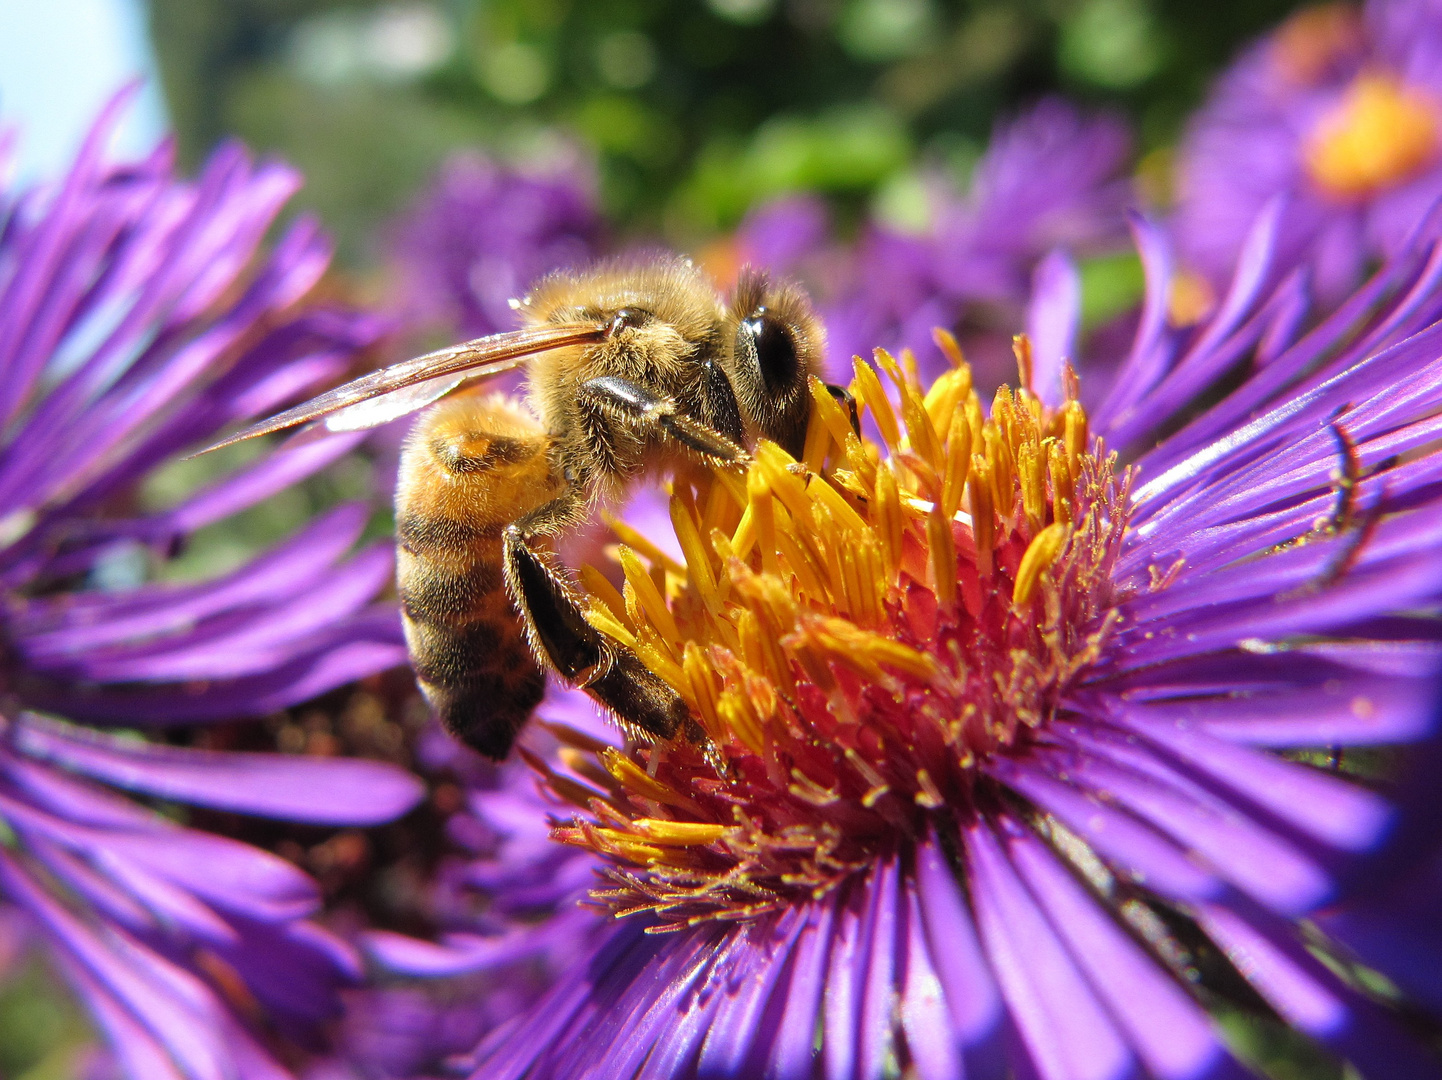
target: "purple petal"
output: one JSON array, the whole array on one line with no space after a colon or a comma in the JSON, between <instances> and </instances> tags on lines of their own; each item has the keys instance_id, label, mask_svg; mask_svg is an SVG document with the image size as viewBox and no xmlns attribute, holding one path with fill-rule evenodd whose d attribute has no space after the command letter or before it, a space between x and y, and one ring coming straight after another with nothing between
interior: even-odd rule
<instances>
[{"instance_id":1,"label":"purple petal","mask_svg":"<svg viewBox=\"0 0 1442 1080\"><path fill-rule=\"evenodd\" d=\"M341 825L371 825L394 819L415 806L424 795L424 783L410 773L386 763L348 759L330 759L184 749L125 739L31 716L15 725L17 744L31 756L132 791L213 808L316 824Z\"/></svg>"},{"instance_id":2,"label":"purple petal","mask_svg":"<svg viewBox=\"0 0 1442 1080\"><path fill-rule=\"evenodd\" d=\"M1036 1070L1043 1080L1119 1080L1133 1072L1134 1062L1120 1034L1012 868L993 832L979 823L964 832L978 927L992 968Z\"/></svg>"},{"instance_id":3,"label":"purple petal","mask_svg":"<svg viewBox=\"0 0 1442 1080\"><path fill-rule=\"evenodd\" d=\"M1442 1075L1442 1067L1387 1017L1336 981L1334 975L1297 943L1283 938L1283 932L1269 931L1220 905L1205 905L1198 909L1198 923L1224 951L1231 962L1290 1025L1337 1049L1358 1065L1363 1075L1380 1080L1421 1080Z\"/></svg>"},{"instance_id":4,"label":"purple petal","mask_svg":"<svg viewBox=\"0 0 1442 1080\"><path fill-rule=\"evenodd\" d=\"M42 658L181 628L229 608L291 596L297 582L307 583L319 577L354 544L365 524L367 508L360 504L347 504L315 520L295 536L226 577L197 586L149 586L118 594L83 594L65 597L64 602L33 601L14 619L12 632L21 639L28 656Z\"/></svg>"},{"instance_id":5,"label":"purple petal","mask_svg":"<svg viewBox=\"0 0 1442 1080\"><path fill-rule=\"evenodd\" d=\"M806 1080L814 1075L814 1047L818 1013L827 984L828 961L833 939L837 904L833 901L813 904L793 954L790 979L786 988L781 1021L777 1029L765 1075L776 1080Z\"/></svg>"},{"instance_id":6,"label":"purple petal","mask_svg":"<svg viewBox=\"0 0 1442 1080\"><path fill-rule=\"evenodd\" d=\"M1393 824L1393 808L1380 796L1333 776L1249 748L1233 745L1189 728L1184 722L1157 724L1126 710L1117 718L1128 727L1170 751L1177 761L1242 795L1299 830L1327 844L1347 850L1366 851L1376 844Z\"/></svg>"},{"instance_id":7,"label":"purple petal","mask_svg":"<svg viewBox=\"0 0 1442 1080\"><path fill-rule=\"evenodd\" d=\"M1069 735L1077 748L1075 753L1046 752L1037 756L1058 778L1065 776L1084 789L1109 798L1196 851L1223 877L1275 910L1296 916L1317 906L1332 894L1335 885L1322 867L1296 847L1258 825L1254 819L1231 804L1185 780L1152 755L1139 748L1089 736L1077 730L1063 732L1059 724L1057 733Z\"/></svg>"},{"instance_id":8,"label":"purple petal","mask_svg":"<svg viewBox=\"0 0 1442 1080\"><path fill-rule=\"evenodd\" d=\"M954 874L934 834L917 849L917 895L924 925L929 954L944 990L944 997L958 1045L957 1051L967 1063L968 1075L979 1077L998 1076L1003 1068L999 1053L999 1039L1004 1013L1000 994L977 939L975 925Z\"/></svg>"},{"instance_id":9,"label":"purple petal","mask_svg":"<svg viewBox=\"0 0 1442 1080\"><path fill-rule=\"evenodd\" d=\"M39 686L30 693L29 703L78 718L106 724L129 722L149 727L265 715L313 698L332 689L385 670L406 664L408 657L396 610L389 606L346 621L283 664L264 674L191 687L185 696L177 695L173 688L76 691L67 686Z\"/></svg>"},{"instance_id":10,"label":"purple petal","mask_svg":"<svg viewBox=\"0 0 1442 1080\"><path fill-rule=\"evenodd\" d=\"M1187 1080L1216 1075L1226 1063L1225 1053L1203 1010L1100 909L1034 836L1016 830L1010 838L1009 855L1053 927L1065 941L1073 958L1085 971L1095 992L1103 999L1152 1075L1161 1080Z\"/></svg>"},{"instance_id":11,"label":"purple petal","mask_svg":"<svg viewBox=\"0 0 1442 1080\"><path fill-rule=\"evenodd\" d=\"M1064 365L1074 356L1081 312L1081 281L1075 265L1065 252L1059 249L1051 252L1038 264L1033 277L1032 297L1027 316L1027 331L1032 343L1033 369L1032 390L1043 403L1054 408L1063 403L1062 377Z\"/></svg>"},{"instance_id":12,"label":"purple petal","mask_svg":"<svg viewBox=\"0 0 1442 1080\"><path fill-rule=\"evenodd\" d=\"M858 889L852 891L840 909L831 949L829 970L826 976L822 1020L823 1076L828 1080L843 1080L856 1074L857 1039L861 1025L861 1009L873 906L869 890Z\"/></svg>"},{"instance_id":13,"label":"purple petal","mask_svg":"<svg viewBox=\"0 0 1442 1080\"><path fill-rule=\"evenodd\" d=\"M136 947L125 947L118 930L109 934L110 942L125 948L119 954L41 891L4 851L0 849L0 875L11 898L23 904L43 924L52 937L92 979L124 1003L156 1039L160 1041L188 1075L198 1080L225 1080L220 1049L205 1038L210 1029L212 997L197 980L158 957Z\"/></svg>"},{"instance_id":14,"label":"purple petal","mask_svg":"<svg viewBox=\"0 0 1442 1080\"><path fill-rule=\"evenodd\" d=\"M705 1037L696 1069L697 1080L719 1080L746 1075L748 1067L754 1072L757 1053L771 1046L780 1024L780 1008L770 1007L773 993L789 979L800 936L809 923L810 913L807 906L789 908L780 918L763 952L760 947L750 951L748 969L733 976L734 989L720 1007Z\"/></svg>"},{"instance_id":15,"label":"purple petal","mask_svg":"<svg viewBox=\"0 0 1442 1080\"><path fill-rule=\"evenodd\" d=\"M910 1059L920 1080L948 1080L967 1075L942 984L928 950L922 916L915 891L908 889L907 933L904 982L901 993L900 1020Z\"/></svg>"},{"instance_id":16,"label":"purple petal","mask_svg":"<svg viewBox=\"0 0 1442 1080\"><path fill-rule=\"evenodd\" d=\"M998 757L991 762L987 771L1058 819L1100 853L1118 873L1169 898L1185 900L1218 896L1225 890L1221 880L1189 857L1186 851L1136 819L1111 805L1111 800L1085 796L1074 787L1022 762Z\"/></svg>"},{"instance_id":17,"label":"purple petal","mask_svg":"<svg viewBox=\"0 0 1442 1080\"><path fill-rule=\"evenodd\" d=\"M894 859L879 862L870 882L870 909L867 920L869 935L863 946L866 966L857 1043L858 1069L852 1076L878 1078L882 1076L891 1046L892 1016L895 993L894 984L898 974L898 933L905 930L897 924L905 915L899 909L899 867Z\"/></svg>"},{"instance_id":18,"label":"purple petal","mask_svg":"<svg viewBox=\"0 0 1442 1080\"><path fill-rule=\"evenodd\" d=\"M397 974L427 977L442 977L486 971L533 957L539 951L535 935L522 931L491 938L468 934L450 934L439 944L384 930L369 930L364 935L364 948L374 962Z\"/></svg>"}]
</instances>

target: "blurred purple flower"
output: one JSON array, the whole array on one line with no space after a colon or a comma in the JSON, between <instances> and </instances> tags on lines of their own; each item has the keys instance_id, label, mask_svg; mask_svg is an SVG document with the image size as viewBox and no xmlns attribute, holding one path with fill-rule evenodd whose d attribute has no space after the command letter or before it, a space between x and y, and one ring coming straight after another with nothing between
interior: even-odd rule
<instances>
[{"instance_id":1,"label":"blurred purple flower","mask_svg":"<svg viewBox=\"0 0 1442 1080\"><path fill-rule=\"evenodd\" d=\"M372 965L373 985L349 994L341 1056L330 1061L338 1076L405 1078L442 1074L486 1034L531 1006L608 927L603 913L583 903L598 866L589 853L550 842L550 822L565 807L539 785L536 773L521 759L498 765L480 758L432 725L418 747L417 762L427 773L452 776L463 786L465 803L445 826L453 850L429 884L427 917L442 929L434 943L382 929L365 932L360 940ZM614 743L617 737L581 691L553 688L522 738L523 752L537 760L554 754L557 742L540 729L555 722L598 743Z\"/></svg>"},{"instance_id":2,"label":"blurred purple flower","mask_svg":"<svg viewBox=\"0 0 1442 1080\"><path fill-rule=\"evenodd\" d=\"M1029 733L949 766L932 746L894 741L924 708L835 667L825 695L794 665L795 699L772 722L793 727L809 712L860 717L855 753L879 753L868 785L825 787L813 770L843 756L817 745L804 776L787 759L735 757L729 786L706 775L691 788L675 786L698 765L676 747L648 760L661 771L635 789L586 769L576 741L545 769L553 789L590 782L616 837L703 846L695 805L732 797L749 830L804 803L791 783L810 779L823 819L879 827L868 861L821 889L771 897L731 882L763 912L686 922L690 908L668 908L674 881L694 880L707 903L730 886L721 870L663 879L618 854L599 860L628 904L654 887L654 913L632 915L567 965L541 1000L489 1034L465 1063L476 1080L581 1076L740 1077L1122 1077L1145 1074L1175 1080L1243 1074L1193 990L1198 968L1219 966L1272 1014L1372 1077L1422 1078L1442 1070L1388 1009L1318 955L1352 946L1402 987L1435 991L1437 913L1397 899L1370 908L1371 925L1328 923L1329 912L1399 837L1397 803L1343 775L1290 759L1303 750L1436 742L1442 540L1442 295L1431 272L1442 252L1436 241L1400 253L1339 311L1305 334L1306 290L1296 271L1272 287L1278 221L1272 213L1255 226L1229 293L1213 317L1187 329L1167 324L1173 260L1163 229L1135 225L1149 284L1133 345L1110 392L1091 406L1091 429L1136 469L1112 515L1117 545L1095 550L1114 591L1090 621L1065 631L1094 644L1049 715L1011 720ZM1030 319L1064 343L1076 335L1072 290L1053 286L1035 297ZM916 628L939 613L914 599L920 579L882 622L917 650L942 639ZM1044 403L1064 409L1062 352L1037 350L1033 384ZM920 761L946 769L948 798L921 784L912 807L907 770ZM775 805L747 801L776 776ZM1404 971L1398 941L1426 946ZM870 716L891 725L872 743L865 738ZM728 851L717 841L684 867ZM1436 862L1423 862L1417 880L1434 884Z\"/></svg>"},{"instance_id":3,"label":"blurred purple flower","mask_svg":"<svg viewBox=\"0 0 1442 1080\"><path fill-rule=\"evenodd\" d=\"M1177 163L1178 206L1176 224L1182 258L1219 290L1232 273L1253 219L1274 198L1285 202L1277 247L1283 265L1308 267L1319 299L1328 305L1343 299L1371 261L1397 254L1442 194L1442 7L1433 0L1371 0L1362 11L1342 3L1306 9L1247 51L1219 81L1208 103L1193 120Z\"/></svg>"},{"instance_id":4,"label":"blurred purple flower","mask_svg":"<svg viewBox=\"0 0 1442 1080\"><path fill-rule=\"evenodd\" d=\"M513 330L518 325L508 302L523 295L535 280L552 271L583 266L598 255L602 230L591 179L576 161L550 171L511 168L479 154L463 154L448 160L434 184L393 227L391 247L401 278L401 294L406 316L419 325L441 323L468 337Z\"/></svg>"},{"instance_id":5,"label":"blurred purple flower","mask_svg":"<svg viewBox=\"0 0 1442 1080\"><path fill-rule=\"evenodd\" d=\"M790 195L773 200L758 207L749 214L737 230L738 263L760 266L780 275L797 275L804 272L804 264L826 248L831 243L829 214L824 200L814 195Z\"/></svg>"},{"instance_id":6,"label":"blurred purple flower","mask_svg":"<svg viewBox=\"0 0 1442 1080\"><path fill-rule=\"evenodd\" d=\"M1046 99L1008 124L998 128L987 151L976 167L969 197L944 212L937 229L938 277L950 293L967 298L1025 299L1034 265L1051 250L1061 247L1078 256L1125 247L1125 212L1134 198L1126 171L1133 146L1125 122L1110 114L1087 115L1062 99Z\"/></svg>"},{"instance_id":7,"label":"blurred purple flower","mask_svg":"<svg viewBox=\"0 0 1442 1080\"><path fill-rule=\"evenodd\" d=\"M927 375L939 374L946 366L930 335L936 326L957 330L969 311L981 307L1001 307L984 321L999 322L1020 312L1039 261L1056 248L1082 256L1125 248L1125 211L1133 195L1125 172L1132 148L1126 124L1109 114L1088 115L1061 99L1045 99L1008 123L999 124L963 198L935 194L934 225L921 235L905 234L879 224L868 224L850 251L829 245L824 208L816 200L793 196L759 208L743 224L738 235L741 258L805 280L820 303L828 331L828 359L832 375L845 379L853 355L867 356L874 347L913 349ZM1002 344L992 351L1009 358L1009 336L990 335Z\"/></svg>"},{"instance_id":8,"label":"blurred purple flower","mask_svg":"<svg viewBox=\"0 0 1442 1080\"><path fill-rule=\"evenodd\" d=\"M138 482L172 456L337 379L385 328L374 316L306 300L327 266L330 249L308 217L289 225L267 253L261 245L299 177L277 163L254 164L237 144L219 148L192 184L175 179L168 142L139 162L111 163L104 152L125 94L102 114L68 175L46 189L0 192L0 683L0 896L46 944L128 1073L138 1079L288 1076L262 1043L274 1035L310 1044L340 1009L339 989L360 975L354 951L307 918L320 906L315 883L285 861L232 840L189 829L100 785L148 799L319 825L371 825L403 813L423 794L418 780L386 764L180 749L91 731L25 712L34 707L100 723L154 726L263 715L405 661L393 608L374 602L391 577L391 555L383 544L346 556L360 536L368 508L345 505L310 524L299 535L221 579L116 589L106 570L118 559L162 559L192 531L248 507L319 469L355 445L355 436L299 443L210 484L166 511L127 517Z\"/></svg>"}]
</instances>

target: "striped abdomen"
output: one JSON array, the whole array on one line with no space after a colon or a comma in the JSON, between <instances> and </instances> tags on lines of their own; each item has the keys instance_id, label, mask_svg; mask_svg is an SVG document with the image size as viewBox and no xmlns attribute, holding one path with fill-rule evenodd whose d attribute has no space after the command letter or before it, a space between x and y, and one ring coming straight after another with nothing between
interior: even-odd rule
<instances>
[{"instance_id":1,"label":"striped abdomen","mask_svg":"<svg viewBox=\"0 0 1442 1080\"><path fill-rule=\"evenodd\" d=\"M546 451L550 441L534 418L500 394L449 397L423 414L409 435L402 454L397 491L398 582L406 637L420 688L447 729L486 756L504 758L517 733L544 694L545 677L527 645L519 617L504 587L502 531L522 516L559 495L562 485L552 474Z\"/></svg>"}]
</instances>

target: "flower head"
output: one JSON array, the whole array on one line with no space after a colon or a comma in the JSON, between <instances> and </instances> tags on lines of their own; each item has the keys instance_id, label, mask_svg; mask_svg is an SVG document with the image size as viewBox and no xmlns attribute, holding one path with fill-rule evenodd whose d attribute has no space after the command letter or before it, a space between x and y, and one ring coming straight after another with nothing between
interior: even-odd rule
<instances>
[{"instance_id":1,"label":"flower head","mask_svg":"<svg viewBox=\"0 0 1442 1080\"><path fill-rule=\"evenodd\" d=\"M385 327L376 317L309 297L329 262L328 246L311 219L299 218L266 251L263 240L299 179L283 165L254 162L235 144L218 149L194 183L175 178L168 143L136 162L108 161L106 143L124 94L100 118L69 173L49 188L0 195L0 691L0 897L45 944L131 1077L285 1076L270 1041L314 1043L361 970L355 951L311 920L321 900L311 879L275 855L181 824L187 805L318 825L373 824L406 811L421 794L417 780L384 764L200 751L82 728L27 711L35 709L109 725L161 726L265 715L404 660L395 611L375 602L391 575L391 554L383 545L351 554L368 516L364 502L338 507L280 545L223 576L184 584L144 580L196 530L245 508L323 467L356 444L355 436L291 445L261 462L217 478L166 509L141 509L135 492L143 479L174 455L340 376ZM173 808L164 814L116 793L113 788Z\"/></svg>"},{"instance_id":2,"label":"flower head","mask_svg":"<svg viewBox=\"0 0 1442 1080\"><path fill-rule=\"evenodd\" d=\"M1218 85L1210 102L1194 120L1179 162L1180 207L1177 225L1184 257L1218 289L1229 277L1253 218L1272 199L1286 200L1279 249L1288 265L1308 266L1322 300L1335 303L1355 284L1369 260L1398 253L1442 191L1442 38L1435 5L1428 0L1372 0L1361 13L1351 5L1333 4L1304 9L1244 55Z\"/></svg>"},{"instance_id":3,"label":"flower head","mask_svg":"<svg viewBox=\"0 0 1442 1080\"><path fill-rule=\"evenodd\" d=\"M1259 1007L1376 1075L1422 1075L1421 1052L1333 958L1346 950L1306 920L1344 894L1348 871L1387 841L1397 811L1384 796L1298 757L1304 749L1414 741L1431 733L1437 575L1436 433L1442 410L1442 297L1424 285L1429 249L1390 264L1372 284L1371 300L1302 335L1289 289L1267 290L1262 265L1245 265L1221 314L1197 329L1167 326L1168 261L1163 233L1139 223L1137 236L1152 276L1135 344L1111 392L1091 405L1065 366L1018 343L1019 385L983 405L957 349L939 338L954 366L928 385L905 358L855 364L851 390L882 436L870 444L822 391L800 461L763 444L743 477L722 473L678 477L671 514L684 561L622 549L625 589L594 585L591 619L688 699L710 742L609 748L581 738L541 769L554 794L577 805L556 838L592 854L605 877L592 894L621 924L524 1015L485 1038L472 1059L476 1077L601 1075L750 1076L1010 1075L1203 1077L1235 1071L1224 1037L1204 1006L1233 1000ZM1264 221L1250 251L1264 265L1272 237Z\"/></svg>"}]
</instances>

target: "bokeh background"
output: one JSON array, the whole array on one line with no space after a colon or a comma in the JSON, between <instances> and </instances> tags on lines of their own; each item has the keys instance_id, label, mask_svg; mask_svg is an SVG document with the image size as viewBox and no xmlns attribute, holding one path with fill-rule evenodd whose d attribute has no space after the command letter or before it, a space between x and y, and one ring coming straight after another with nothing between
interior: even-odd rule
<instances>
[{"instance_id":1,"label":"bokeh background","mask_svg":"<svg viewBox=\"0 0 1442 1080\"><path fill-rule=\"evenodd\" d=\"M734 225L758 201L796 188L824 192L853 215L869 207L896 225L916 225L925 208L917 178L939 169L963 184L997 118L1051 91L1123 111L1135 121L1143 167L1164 178L1166 152L1215 73L1241 45L1299 5L1284 0L972 0L226 0L5 0L0 6L0 110L52 143L31 157L58 164L98 100L126 70L152 73L155 92L132 127L174 127L183 160L194 164L230 133L299 165L309 181L299 205L320 211L351 268L375 258L377 227L400 209L452 150L480 145L511 158L535 161L579 145L595 156L602 206L617 228L653 233L686 248Z\"/></svg>"},{"instance_id":2,"label":"bokeh background","mask_svg":"<svg viewBox=\"0 0 1442 1080\"><path fill-rule=\"evenodd\" d=\"M1138 189L1157 206L1167 203L1170 151L1213 78L1243 44L1301 5L1285 0L632 0L0 0L0 121L24 131L17 167L28 177L54 175L70 157L99 105L128 77L147 80L123 130L127 149L139 150L173 129L182 161L192 166L232 134L301 168L307 184L290 212L316 212L338 243L337 288L365 301L384 295L388 231L452 153L479 148L501 159L532 165L582 158L591 172L610 233L701 253L764 201L795 190L822 194L842 232L874 219L900 232L926 229L930 189L939 182L963 191L995 123L1050 92L1121 113L1133 125ZM73 1004L0 924L0 1076L38 1080L73 1075L86 1028ZM318 507L367 489L366 464L352 464L196 541L180 573L210 574L289 531ZM1258 1048L1280 1077L1331 1075L1292 1047ZM181 489L234 462L218 458L211 465L183 464L156 482Z\"/></svg>"}]
</instances>

